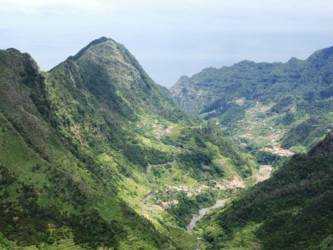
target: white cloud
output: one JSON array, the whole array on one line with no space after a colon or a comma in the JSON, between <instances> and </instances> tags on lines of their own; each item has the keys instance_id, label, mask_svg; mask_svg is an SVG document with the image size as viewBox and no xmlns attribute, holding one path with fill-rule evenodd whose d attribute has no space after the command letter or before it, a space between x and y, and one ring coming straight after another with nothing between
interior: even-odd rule
<instances>
[{"instance_id":1,"label":"white cloud","mask_svg":"<svg viewBox=\"0 0 333 250\"><path fill-rule=\"evenodd\" d=\"M230 1L224 0L142 0L134 0L1 0L0 10L21 12L34 14L39 13L100 13L129 14L134 15L142 13L159 14L167 14L173 16L186 16L190 15L207 16L216 16L228 18L240 18L251 17L258 18L262 17L269 18L278 15L282 17L299 16L311 16L316 15L317 19L330 14L333 7L333 1L329 0L234 0Z\"/></svg>"},{"instance_id":2,"label":"white cloud","mask_svg":"<svg viewBox=\"0 0 333 250\"><path fill-rule=\"evenodd\" d=\"M39 14L48 13L69 14L81 12L90 13L95 13L117 11L117 6L116 1L96 0L95 1L89 0L3 0L0 6L0 10L8 11L13 12L22 12L26 14Z\"/></svg>"}]
</instances>

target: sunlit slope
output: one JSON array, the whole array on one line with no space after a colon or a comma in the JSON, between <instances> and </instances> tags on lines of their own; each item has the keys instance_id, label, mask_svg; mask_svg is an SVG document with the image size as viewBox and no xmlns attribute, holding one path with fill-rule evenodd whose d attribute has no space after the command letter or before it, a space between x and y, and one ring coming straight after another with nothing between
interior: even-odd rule
<instances>
[{"instance_id":1,"label":"sunlit slope","mask_svg":"<svg viewBox=\"0 0 333 250\"><path fill-rule=\"evenodd\" d=\"M181 198L187 195L194 205L190 210L194 213L201 207L214 202L221 191L220 186L225 180L242 179L256 172L256 163L251 155L245 153L222 133L214 124L202 124L199 119L185 115L175 103L167 90L153 82L126 48L110 39L102 38L94 41L78 53L48 72L40 72L36 64L30 56L13 49L0 51L0 137L1 191L0 244L6 248L23 247L27 249L52 249L57 246L68 246L74 249L86 248L111 247L119 249L191 249L195 247L195 237L186 232L186 224L192 217L181 218L174 212L188 207ZM201 199L209 193L210 200Z\"/></svg>"}]
</instances>

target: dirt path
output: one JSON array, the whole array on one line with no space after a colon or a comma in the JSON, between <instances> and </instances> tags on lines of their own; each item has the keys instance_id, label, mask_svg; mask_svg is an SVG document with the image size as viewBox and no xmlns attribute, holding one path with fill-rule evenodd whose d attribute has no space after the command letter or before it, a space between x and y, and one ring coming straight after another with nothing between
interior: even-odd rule
<instances>
[{"instance_id":1,"label":"dirt path","mask_svg":"<svg viewBox=\"0 0 333 250\"><path fill-rule=\"evenodd\" d=\"M145 195L141 201L142 203L146 203L146 202L154 192L156 190L151 190L150 192Z\"/></svg>"},{"instance_id":2,"label":"dirt path","mask_svg":"<svg viewBox=\"0 0 333 250\"><path fill-rule=\"evenodd\" d=\"M151 170L153 168L162 168L167 166L170 165L176 164L176 160L174 159L173 161L164 163L162 164L152 164L148 163L147 169L146 172L149 182L152 182L152 178L150 178ZM155 190L154 187L150 192L145 195L141 201L141 203L146 203L147 200L154 194Z\"/></svg>"},{"instance_id":3,"label":"dirt path","mask_svg":"<svg viewBox=\"0 0 333 250\"><path fill-rule=\"evenodd\" d=\"M159 168L164 167L168 165L172 165L176 163L176 162L175 158L173 161L164 163L162 164L156 164L154 165L153 163L153 165L149 163L148 164L147 171L148 173L148 168Z\"/></svg>"},{"instance_id":4,"label":"dirt path","mask_svg":"<svg viewBox=\"0 0 333 250\"><path fill-rule=\"evenodd\" d=\"M253 184L258 184L256 183L262 182L270 178L271 174L273 170L273 167L270 165L260 165L258 173L255 174L251 176L246 178L245 180L249 180L253 181Z\"/></svg>"}]
</instances>

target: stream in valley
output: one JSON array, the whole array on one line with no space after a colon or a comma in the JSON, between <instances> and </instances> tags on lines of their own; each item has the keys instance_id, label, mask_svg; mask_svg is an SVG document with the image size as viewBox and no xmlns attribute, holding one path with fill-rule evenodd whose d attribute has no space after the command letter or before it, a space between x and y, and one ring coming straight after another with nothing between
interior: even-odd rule
<instances>
[{"instance_id":1,"label":"stream in valley","mask_svg":"<svg viewBox=\"0 0 333 250\"><path fill-rule=\"evenodd\" d=\"M223 207L225 205L226 199L221 199L216 201L215 205L201 209L199 212L199 215L193 215L193 216L191 221L187 227L187 231L190 233L192 233L193 230L196 225L196 223L200 221L205 215L205 214L211 210Z\"/></svg>"}]
</instances>

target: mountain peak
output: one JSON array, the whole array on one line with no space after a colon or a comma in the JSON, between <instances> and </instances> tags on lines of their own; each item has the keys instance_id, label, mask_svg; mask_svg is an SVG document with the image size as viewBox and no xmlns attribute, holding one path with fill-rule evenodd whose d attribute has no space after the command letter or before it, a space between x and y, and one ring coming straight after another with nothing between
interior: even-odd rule
<instances>
[{"instance_id":1,"label":"mountain peak","mask_svg":"<svg viewBox=\"0 0 333 250\"><path fill-rule=\"evenodd\" d=\"M101 38L94 40L82 49L75 55L70 57L65 61L74 61L80 64L90 64L99 65L100 67L107 68L112 71L114 70L119 71L119 68L122 68L126 71L130 69L135 71L139 71L139 74L147 76L143 69L133 55L127 50L125 46L121 44L110 38L102 37Z\"/></svg>"},{"instance_id":2,"label":"mountain peak","mask_svg":"<svg viewBox=\"0 0 333 250\"><path fill-rule=\"evenodd\" d=\"M333 55L333 46L330 47L318 50L312 54L309 58L310 60L310 58L319 57L323 59L326 59L332 55Z\"/></svg>"},{"instance_id":3,"label":"mountain peak","mask_svg":"<svg viewBox=\"0 0 333 250\"><path fill-rule=\"evenodd\" d=\"M333 58L333 46L331 47L325 48L317 51L313 53L310 57L308 57L307 61L316 66L317 69L322 67L330 58Z\"/></svg>"},{"instance_id":4,"label":"mountain peak","mask_svg":"<svg viewBox=\"0 0 333 250\"><path fill-rule=\"evenodd\" d=\"M300 62L301 62L303 61L295 57L291 57L288 61L287 63L292 64L296 64Z\"/></svg>"},{"instance_id":5,"label":"mountain peak","mask_svg":"<svg viewBox=\"0 0 333 250\"><path fill-rule=\"evenodd\" d=\"M151 79L131 53L127 50L125 46L109 38L102 37L94 40L76 54L54 68L49 72L58 77L66 76L66 83L70 86L80 86L85 88L93 94L103 105L119 115L123 118L133 120L135 117L135 113L147 111L149 106L149 112L157 114L172 120L176 120L186 118L180 110L174 103L171 97L169 97L166 89L158 85ZM174 112L168 112L171 108Z\"/></svg>"},{"instance_id":6,"label":"mountain peak","mask_svg":"<svg viewBox=\"0 0 333 250\"><path fill-rule=\"evenodd\" d=\"M23 69L26 66L32 67L36 70L38 70L38 66L34 59L27 53L23 53L20 51L14 48L9 48L5 50L0 50L0 60L2 57L0 64L5 63L8 67L17 68Z\"/></svg>"},{"instance_id":7,"label":"mountain peak","mask_svg":"<svg viewBox=\"0 0 333 250\"><path fill-rule=\"evenodd\" d=\"M113 43L115 43L115 41L109 38L105 37L101 37L101 38L96 39L91 42L86 46L79 51L76 55L72 56L71 56L67 59L77 60L88 50L92 47L96 45L97 45L111 41Z\"/></svg>"}]
</instances>

